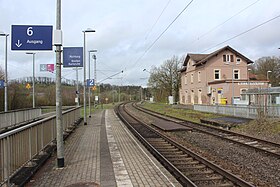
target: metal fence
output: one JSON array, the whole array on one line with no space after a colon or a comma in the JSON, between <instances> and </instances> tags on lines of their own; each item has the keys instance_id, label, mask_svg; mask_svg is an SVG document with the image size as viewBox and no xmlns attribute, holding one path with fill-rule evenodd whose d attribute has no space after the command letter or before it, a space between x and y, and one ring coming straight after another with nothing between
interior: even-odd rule
<instances>
[{"instance_id":1,"label":"metal fence","mask_svg":"<svg viewBox=\"0 0 280 187\"><path fill-rule=\"evenodd\" d=\"M56 138L56 115L34 122L27 125L8 132L0 135L0 186L8 181L11 176L23 166L29 163L33 157L38 154L49 144ZM80 117L80 107L79 107L63 112L62 119L63 127L64 131L68 128L72 126Z\"/></svg>"},{"instance_id":2,"label":"metal fence","mask_svg":"<svg viewBox=\"0 0 280 187\"><path fill-rule=\"evenodd\" d=\"M280 115L280 107L278 106L241 106L223 105L194 105L194 110L198 110L198 111L214 113L229 115L233 116L240 117L255 119L260 116L262 116L264 115L268 117L279 117Z\"/></svg>"},{"instance_id":3,"label":"metal fence","mask_svg":"<svg viewBox=\"0 0 280 187\"><path fill-rule=\"evenodd\" d=\"M28 121L32 120L37 117L41 115L41 108L36 108L34 109L26 109L16 110L5 112L0 113L0 129L5 128L12 126Z\"/></svg>"}]
</instances>

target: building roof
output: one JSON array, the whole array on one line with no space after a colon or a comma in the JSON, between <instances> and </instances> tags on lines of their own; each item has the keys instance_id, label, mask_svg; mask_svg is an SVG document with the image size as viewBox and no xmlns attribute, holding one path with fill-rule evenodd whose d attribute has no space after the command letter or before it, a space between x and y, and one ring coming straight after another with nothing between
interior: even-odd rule
<instances>
[{"instance_id":1,"label":"building roof","mask_svg":"<svg viewBox=\"0 0 280 187\"><path fill-rule=\"evenodd\" d=\"M196 66L207 63L207 61L213 57L218 55L220 53L225 50L228 50L235 54L239 57L244 59L247 63L248 64L253 63L253 61L252 61L248 58L243 55L229 46L226 46L222 48L209 54L188 54L184 62L183 66L186 66L189 59L191 59L195 61L194 66Z\"/></svg>"}]
</instances>

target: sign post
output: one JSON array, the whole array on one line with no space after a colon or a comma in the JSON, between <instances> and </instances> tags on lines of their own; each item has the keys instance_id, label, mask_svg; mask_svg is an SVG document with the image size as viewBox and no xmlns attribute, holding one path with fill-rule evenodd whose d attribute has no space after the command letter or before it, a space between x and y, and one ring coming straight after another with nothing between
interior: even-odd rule
<instances>
[{"instance_id":1,"label":"sign post","mask_svg":"<svg viewBox=\"0 0 280 187\"><path fill-rule=\"evenodd\" d=\"M28 25L12 25L12 30L11 49L14 50L52 50L52 40L53 26L48 26Z\"/></svg>"}]
</instances>

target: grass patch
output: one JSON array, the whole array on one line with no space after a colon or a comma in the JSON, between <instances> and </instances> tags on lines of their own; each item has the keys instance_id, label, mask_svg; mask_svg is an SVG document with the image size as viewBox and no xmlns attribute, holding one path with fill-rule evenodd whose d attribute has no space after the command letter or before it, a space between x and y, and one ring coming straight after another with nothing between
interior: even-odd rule
<instances>
[{"instance_id":1,"label":"grass patch","mask_svg":"<svg viewBox=\"0 0 280 187\"><path fill-rule=\"evenodd\" d=\"M150 110L161 113L162 114L171 116L185 120L191 121L194 122L200 122L200 119L205 118L213 118L220 117L223 115L220 115L212 113L207 113L193 110L187 109L180 109L172 108L172 105L165 104L161 103L149 103L145 102L142 106Z\"/></svg>"}]
</instances>

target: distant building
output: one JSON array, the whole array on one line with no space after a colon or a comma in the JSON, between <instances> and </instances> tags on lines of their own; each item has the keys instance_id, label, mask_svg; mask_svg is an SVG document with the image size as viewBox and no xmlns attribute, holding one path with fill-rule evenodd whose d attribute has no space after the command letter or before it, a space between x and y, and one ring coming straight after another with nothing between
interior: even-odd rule
<instances>
[{"instance_id":1,"label":"distant building","mask_svg":"<svg viewBox=\"0 0 280 187\"><path fill-rule=\"evenodd\" d=\"M247 89L258 88L267 88L269 80L258 80L253 76L249 77L248 66L252 61L240 53L229 46L227 46L209 54L187 54L181 72L181 87L179 93L181 104L232 104L233 99L234 97L234 104L238 103L241 98L241 93L245 93Z\"/></svg>"}]
</instances>

